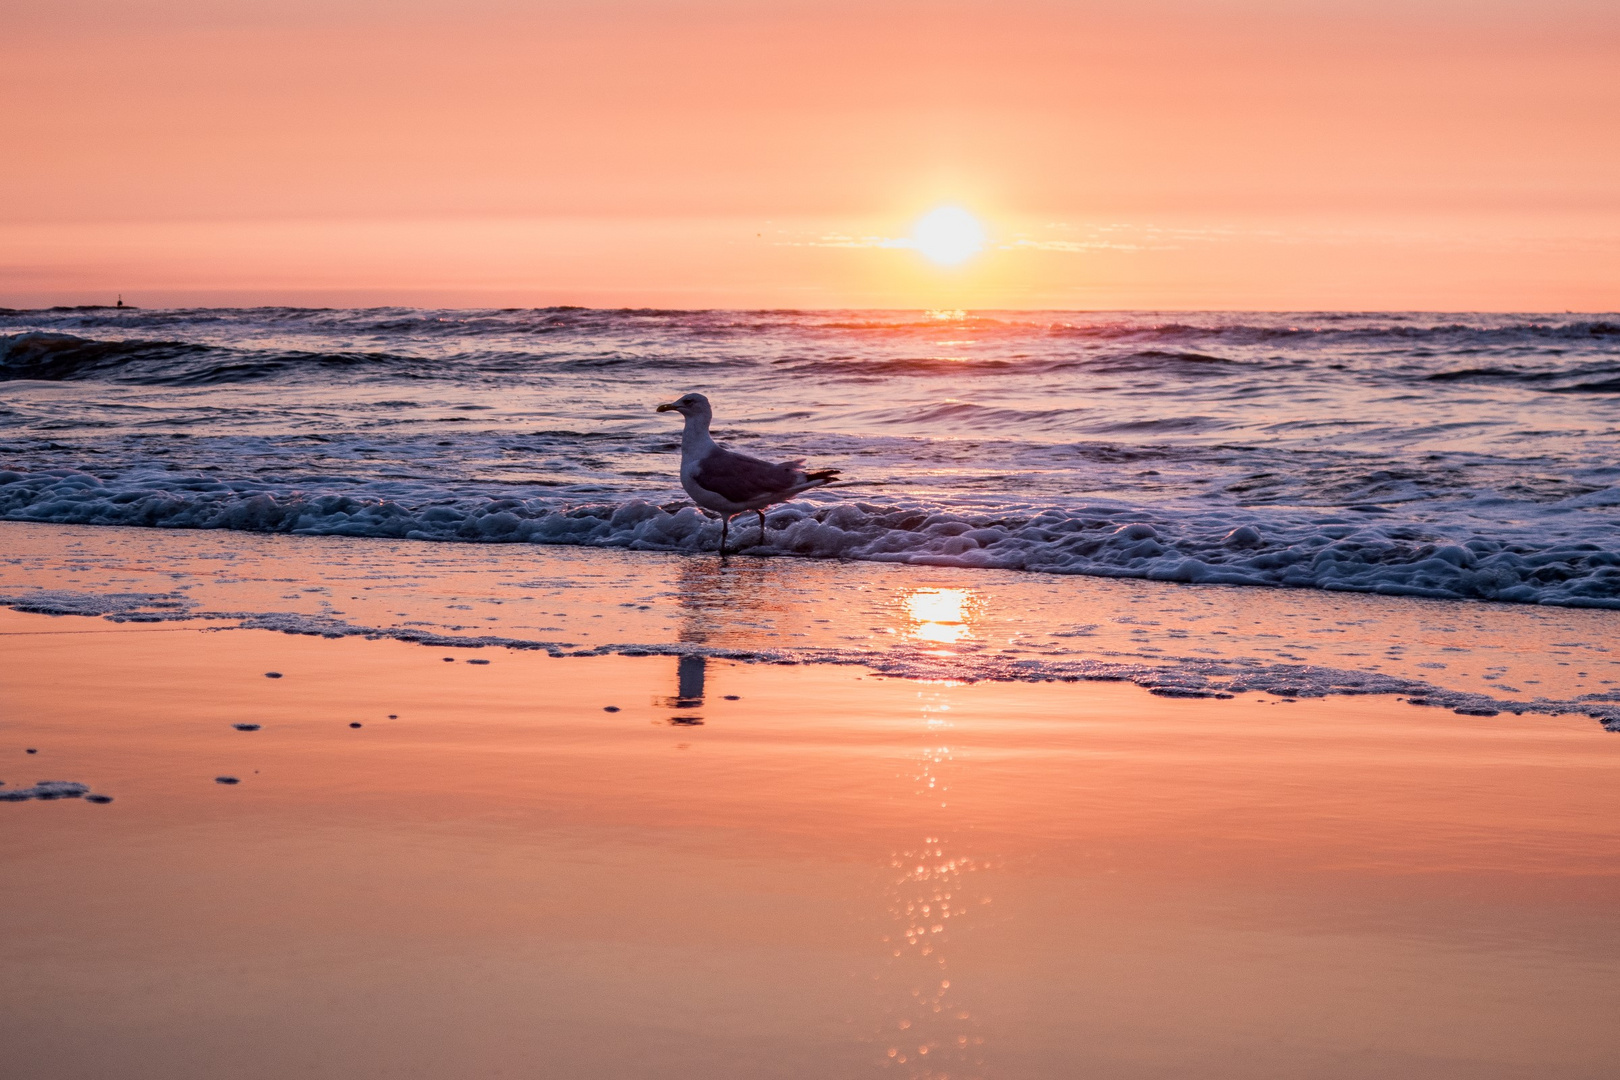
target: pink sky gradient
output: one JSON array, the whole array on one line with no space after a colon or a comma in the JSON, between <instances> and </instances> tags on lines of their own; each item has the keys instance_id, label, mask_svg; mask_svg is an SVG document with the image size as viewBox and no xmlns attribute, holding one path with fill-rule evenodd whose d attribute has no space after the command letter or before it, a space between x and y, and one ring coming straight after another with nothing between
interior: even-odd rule
<instances>
[{"instance_id":1,"label":"pink sky gradient","mask_svg":"<svg viewBox=\"0 0 1620 1080\"><path fill-rule=\"evenodd\" d=\"M1620 9L1607 4L1491 2L833 4L642 0L596 3L197 3L22 0L1 39L0 304L104 301L120 290L133 303L327 303L1615 310L1620 304ZM904 236L917 216L941 202L962 205L985 220L991 248L950 271L880 241Z\"/></svg>"}]
</instances>

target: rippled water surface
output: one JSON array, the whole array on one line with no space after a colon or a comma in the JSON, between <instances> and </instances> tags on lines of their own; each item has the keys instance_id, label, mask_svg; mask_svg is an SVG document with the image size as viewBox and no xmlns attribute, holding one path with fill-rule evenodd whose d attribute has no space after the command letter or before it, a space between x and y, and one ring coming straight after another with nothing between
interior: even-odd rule
<instances>
[{"instance_id":1,"label":"rippled water surface","mask_svg":"<svg viewBox=\"0 0 1620 1080\"><path fill-rule=\"evenodd\" d=\"M101 309L0 312L0 516L16 520L222 528L396 538L561 543L681 550L714 546L719 525L686 503L676 481L677 425L650 406L690 389L710 394L721 439L746 452L840 468L850 482L777 509L752 552L1611 607L1620 606L1620 317L1400 314L1017 313L303 310L285 309L148 311Z\"/></svg>"}]
</instances>

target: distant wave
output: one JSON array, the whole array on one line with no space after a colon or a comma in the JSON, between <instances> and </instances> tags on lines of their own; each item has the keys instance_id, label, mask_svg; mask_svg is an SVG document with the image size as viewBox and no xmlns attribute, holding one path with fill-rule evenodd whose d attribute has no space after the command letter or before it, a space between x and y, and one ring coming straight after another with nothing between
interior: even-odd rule
<instances>
[{"instance_id":1,"label":"distant wave","mask_svg":"<svg viewBox=\"0 0 1620 1080\"><path fill-rule=\"evenodd\" d=\"M1603 376L1620 376L1620 364L1600 363L1538 369L1528 369L1520 367L1474 367L1437 372L1424 377L1425 381L1448 383L1458 382L1502 384L1522 384L1531 388L1554 393L1620 393L1620 377L1583 381Z\"/></svg>"},{"instance_id":2,"label":"distant wave","mask_svg":"<svg viewBox=\"0 0 1620 1080\"><path fill-rule=\"evenodd\" d=\"M74 381L99 379L145 385L199 386L259 381L289 374L306 374L389 364L402 369L421 365L420 360L383 353L307 353L292 351L253 351L177 341L129 339L119 340L92 340L64 334L34 332L0 337L0 380Z\"/></svg>"},{"instance_id":3,"label":"distant wave","mask_svg":"<svg viewBox=\"0 0 1620 1080\"><path fill-rule=\"evenodd\" d=\"M858 377L899 375L932 376L985 375L996 374L1029 375L1063 372L1090 372L1099 373L1138 372L1155 373L1178 368L1183 375L1224 374L1222 368L1241 369L1261 366L1248 361L1193 352L1147 349L1115 354L1094 354L1048 358L1023 356L1016 357L928 356L877 358L854 355L811 358L786 358L774 361L781 369L798 373Z\"/></svg>"},{"instance_id":4,"label":"distant wave","mask_svg":"<svg viewBox=\"0 0 1620 1080\"><path fill-rule=\"evenodd\" d=\"M1150 338L1155 339L1210 338L1238 343L1292 342L1298 344L1315 339L1336 343L1351 341L1373 342L1386 338L1409 347L1414 340L1432 339L1438 342L1472 341L1482 344L1498 344L1519 339L1531 340L1546 339L1575 340L1620 336L1620 323L1603 320L1581 320L1564 322L1518 321L1490 322L1483 326L1460 323L1432 323L1424 324L1386 321L1371 315L1372 325L1334 325L1331 319L1319 319L1323 325L1295 325L1273 326L1244 322L1201 324L1169 322L1144 325L1137 321L1057 322L1047 327L1050 335L1083 338Z\"/></svg>"},{"instance_id":5,"label":"distant wave","mask_svg":"<svg viewBox=\"0 0 1620 1080\"><path fill-rule=\"evenodd\" d=\"M223 345L166 338L93 338L53 331L35 330L0 336L0 380L103 381L150 385L200 386L291 378L348 378L358 373L412 379L520 376L545 370L591 372L684 372L688 378L755 371L844 378L1077 375L1150 375L1172 380L1262 379L1282 366L1298 369L1316 362L1308 354L1290 357L1222 355L1193 348L1147 347L1083 352L887 356L869 351L806 356L804 343L790 356L681 350L679 342L625 349L609 339L588 350L578 347L541 350L486 348L436 355L387 350L347 349L326 351ZM1428 353L1408 351L1393 362L1330 351L1325 358L1334 372L1358 364L1357 377L1380 381L1430 383L1485 383L1562 393L1620 393L1620 363L1605 359L1584 363L1557 355L1505 364L1433 368L1472 350L1458 349Z\"/></svg>"},{"instance_id":6,"label":"distant wave","mask_svg":"<svg viewBox=\"0 0 1620 1080\"><path fill-rule=\"evenodd\" d=\"M0 337L0 378L63 381L117 374L133 361L145 361L160 365L186 360L211 351L208 346L178 341L90 340L70 335L42 332L34 332Z\"/></svg>"},{"instance_id":7,"label":"distant wave","mask_svg":"<svg viewBox=\"0 0 1620 1080\"><path fill-rule=\"evenodd\" d=\"M930 431L944 429L958 433L976 431L991 433L1009 429L1026 432L1072 430L1087 413L1084 408L1020 409L984 405L967 401L938 401L921 405L869 410L856 415L864 423L912 427Z\"/></svg>"},{"instance_id":8,"label":"distant wave","mask_svg":"<svg viewBox=\"0 0 1620 1080\"><path fill-rule=\"evenodd\" d=\"M1550 388L1549 392L1556 393L1620 393L1620 378L1590 383L1583 383L1567 386Z\"/></svg>"}]
</instances>

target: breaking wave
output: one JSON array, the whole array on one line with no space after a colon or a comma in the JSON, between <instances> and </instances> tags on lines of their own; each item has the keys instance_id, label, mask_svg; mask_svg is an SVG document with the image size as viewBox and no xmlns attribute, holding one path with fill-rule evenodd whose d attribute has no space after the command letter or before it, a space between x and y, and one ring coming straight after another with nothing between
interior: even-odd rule
<instances>
[{"instance_id":1,"label":"breaking wave","mask_svg":"<svg viewBox=\"0 0 1620 1080\"><path fill-rule=\"evenodd\" d=\"M784 505L770 511L762 540L746 527L736 532L748 555L840 559L1233 585L1314 588L1408 596L1620 609L1620 544L1474 536L1380 519L1356 521L1330 515L1250 514L1231 509L1171 517L1104 507L1053 509L1016 516L982 515L901 503L847 502L832 506ZM542 498L448 499L423 505L391 500L264 491L200 478L172 488L110 484L84 471L52 470L41 473L0 472L0 519L51 523L236 530L313 535L488 543L560 544L662 551L711 551L720 543L720 524L690 504L631 500L569 505Z\"/></svg>"}]
</instances>

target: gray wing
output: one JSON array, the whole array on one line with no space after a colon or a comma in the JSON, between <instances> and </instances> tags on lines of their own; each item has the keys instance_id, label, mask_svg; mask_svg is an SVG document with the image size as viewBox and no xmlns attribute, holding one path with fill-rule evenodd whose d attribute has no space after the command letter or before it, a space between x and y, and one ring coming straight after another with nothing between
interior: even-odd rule
<instances>
[{"instance_id":1,"label":"gray wing","mask_svg":"<svg viewBox=\"0 0 1620 1080\"><path fill-rule=\"evenodd\" d=\"M794 487L798 476L796 463L775 464L718 447L702 460L692 479L701 487L739 504Z\"/></svg>"}]
</instances>

